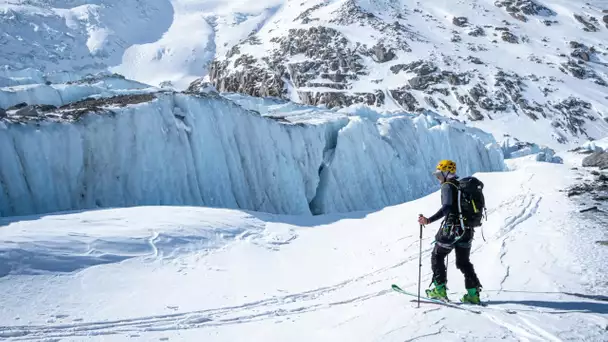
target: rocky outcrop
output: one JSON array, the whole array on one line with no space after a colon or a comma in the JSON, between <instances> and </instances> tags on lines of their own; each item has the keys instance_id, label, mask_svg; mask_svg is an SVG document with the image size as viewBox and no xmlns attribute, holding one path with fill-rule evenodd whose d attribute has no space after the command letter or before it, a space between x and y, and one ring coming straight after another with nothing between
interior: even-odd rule
<instances>
[{"instance_id":1,"label":"rocky outcrop","mask_svg":"<svg viewBox=\"0 0 608 342\"><path fill-rule=\"evenodd\" d=\"M596 19L592 17L586 17L580 14L574 14L574 19L575 19L584 26L583 30L589 32L596 32L600 29L593 23L597 23L597 19Z\"/></svg>"},{"instance_id":2,"label":"rocky outcrop","mask_svg":"<svg viewBox=\"0 0 608 342\"><path fill-rule=\"evenodd\" d=\"M519 38L515 35L512 33L508 31L503 31L501 35L502 40L508 42L508 43L517 44L519 43Z\"/></svg>"},{"instance_id":3,"label":"rocky outcrop","mask_svg":"<svg viewBox=\"0 0 608 342\"><path fill-rule=\"evenodd\" d=\"M373 93L356 93L334 92L311 92L299 91L298 94L304 103L312 105L324 105L329 108L342 107L346 107L354 104L361 103L373 106L382 106L385 102L385 95L380 89Z\"/></svg>"},{"instance_id":4,"label":"rocky outcrop","mask_svg":"<svg viewBox=\"0 0 608 342\"><path fill-rule=\"evenodd\" d=\"M396 56L395 52L394 50L390 48L386 48L383 43L380 42L374 46L369 53L373 56L375 61L379 63L384 63L393 60Z\"/></svg>"},{"instance_id":5,"label":"rocky outcrop","mask_svg":"<svg viewBox=\"0 0 608 342\"><path fill-rule=\"evenodd\" d=\"M478 26L476 26L476 27L468 32L469 37L470 36L479 37L484 36L486 35L485 31L482 27Z\"/></svg>"},{"instance_id":6,"label":"rocky outcrop","mask_svg":"<svg viewBox=\"0 0 608 342\"><path fill-rule=\"evenodd\" d=\"M344 90L349 88L347 80L355 80L367 73L363 64L361 55L374 55L378 63L387 62L395 57L395 52L381 43L370 49L360 46L351 49L349 42L339 31L326 27L320 26L307 29L289 29L287 36L274 38L273 43L279 45L272 55L259 60L247 54L235 55L234 60L215 61L211 66L210 75L211 82L220 92L237 92L255 96L267 96L280 97L285 95L285 79L289 80L295 87L321 87L339 90ZM361 94L337 96L329 93L322 95L307 94L303 99L312 101L305 104L330 104L348 103L357 99L362 99ZM302 55L307 57L306 61L296 62L288 62L291 56ZM313 81L320 77L328 82ZM369 102L366 97L365 103Z\"/></svg>"},{"instance_id":7,"label":"rocky outcrop","mask_svg":"<svg viewBox=\"0 0 608 342\"><path fill-rule=\"evenodd\" d=\"M585 167L598 167L601 169L608 169L608 152L604 151L600 151L592 154L584 158L582 164Z\"/></svg>"},{"instance_id":8,"label":"rocky outcrop","mask_svg":"<svg viewBox=\"0 0 608 342\"><path fill-rule=\"evenodd\" d=\"M531 0L500 0L495 2L495 6L503 8L514 18L524 22L528 21L527 16L542 16L547 17L557 15L554 11L543 5L542 5L535 1Z\"/></svg>"},{"instance_id":9,"label":"rocky outcrop","mask_svg":"<svg viewBox=\"0 0 608 342\"><path fill-rule=\"evenodd\" d=\"M565 73L577 78L582 79L589 79L593 80L597 84L603 86L608 86L608 83L602 78L592 69L586 66L585 66L583 58L580 57L581 52L572 52L578 55L576 56L582 59L578 62L570 58L568 61L561 64L560 70ZM590 57L586 52L582 57Z\"/></svg>"},{"instance_id":10,"label":"rocky outcrop","mask_svg":"<svg viewBox=\"0 0 608 342\"><path fill-rule=\"evenodd\" d=\"M23 123L39 121L71 122L79 120L84 114L91 113L112 112L111 107L124 107L130 105L149 102L155 99L157 95L148 93L149 94L122 95L104 98L90 98L59 107L60 108L50 105L28 105L24 103L18 105L7 109L6 116L3 120L13 123Z\"/></svg>"},{"instance_id":11,"label":"rocky outcrop","mask_svg":"<svg viewBox=\"0 0 608 342\"><path fill-rule=\"evenodd\" d=\"M209 82L204 78L199 78L191 83L185 92L185 93L192 94L206 94L219 95L219 93L215 87Z\"/></svg>"},{"instance_id":12,"label":"rocky outcrop","mask_svg":"<svg viewBox=\"0 0 608 342\"><path fill-rule=\"evenodd\" d=\"M464 17L455 17L452 19L452 23L457 26L460 27L464 27L468 25L468 18Z\"/></svg>"},{"instance_id":13,"label":"rocky outcrop","mask_svg":"<svg viewBox=\"0 0 608 342\"><path fill-rule=\"evenodd\" d=\"M390 91L391 96L397 101L397 103L401 106L408 111L414 112L420 109L418 106L419 104L415 97L404 87L400 88L391 90Z\"/></svg>"}]
</instances>

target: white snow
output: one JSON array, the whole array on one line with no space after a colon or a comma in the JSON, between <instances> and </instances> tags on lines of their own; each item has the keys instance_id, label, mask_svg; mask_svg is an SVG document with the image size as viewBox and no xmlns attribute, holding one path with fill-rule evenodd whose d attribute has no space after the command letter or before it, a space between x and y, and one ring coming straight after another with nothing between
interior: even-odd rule
<instances>
[{"instance_id":1,"label":"white snow","mask_svg":"<svg viewBox=\"0 0 608 342\"><path fill-rule=\"evenodd\" d=\"M492 171L505 169L499 146L477 131L438 123L435 119L405 115L373 120L303 107L306 116L295 115L293 122L280 123L276 120L262 117L228 100L215 96L198 97L175 93L158 93L153 101L125 107L111 107L107 112L88 115L74 123L44 122L26 125L15 123L0 128L0 215L7 216L90 208L142 205L197 205L247 209L275 213L303 214L375 209L417 198L432 188L435 180L431 173L438 158L451 158L458 161L463 172ZM428 148L420 149L418 144L425 144Z\"/></svg>"},{"instance_id":2,"label":"white snow","mask_svg":"<svg viewBox=\"0 0 608 342\"><path fill-rule=\"evenodd\" d=\"M594 242L605 237L600 222L587 220L560 190L576 181L570 166L518 160L515 172L476 174L484 182L490 217L484 224L485 243L478 229L471 257L484 288L482 298L490 305L480 315L427 303L417 309L411 298L389 290L393 282L414 293L418 282L418 213L431 214L439 205L439 193L380 211L310 217L285 216L217 209L180 207L139 207L0 219L0 254L2 274L0 281L0 336L7 340L118 341L134 338L143 340L226 341L399 341L409 340L448 341L498 340L509 341L604 341L608 322L606 256ZM422 243L422 288L429 284L431 242L438 226L426 227ZM450 255L448 273L449 297L456 299L464 293L463 279Z\"/></svg>"},{"instance_id":3,"label":"white snow","mask_svg":"<svg viewBox=\"0 0 608 342\"><path fill-rule=\"evenodd\" d=\"M102 97L109 97L126 93L141 93L155 91L157 90L145 84L130 80L114 76L104 74L92 76L71 84L29 84L16 86L0 87L0 108L8 108L17 104L25 102L30 105L41 104L60 106L75 102L94 95Z\"/></svg>"}]
</instances>

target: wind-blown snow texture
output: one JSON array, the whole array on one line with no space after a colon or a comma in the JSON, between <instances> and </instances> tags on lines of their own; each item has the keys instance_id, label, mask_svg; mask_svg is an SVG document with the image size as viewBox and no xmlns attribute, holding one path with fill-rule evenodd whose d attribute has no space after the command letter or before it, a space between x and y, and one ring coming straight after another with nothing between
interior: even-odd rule
<instances>
[{"instance_id":1,"label":"wind-blown snow texture","mask_svg":"<svg viewBox=\"0 0 608 342\"><path fill-rule=\"evenodd\" d=\"M33 123L11 112L0 128L0 212L3 216L50 212L74 209L142 205L197 205L249 209L274 213L304 214L373 209L410 200L428 192L436 183L430 172L438 158L451 158L457 161L462 174L503 169L502 153L498 145L487 141L488 137L475 131L438 123L434 118L402 116L372 120L342 115L331 111L320 111L316 119L282 123L247 110L231 101L212 95L195 96L171 92L142 94L102 99L106 106L96 107L88 100L45 113ZM79 111L98 111L70 120L56 118ZM134 104L120 103L129 98Z\"/></svg>"},{"instance_id":2,"label":"wind-blown snow texture","mask_svg":"<svg viewBox=\"0 0 608 342\"><path fill-rule=\"evenodd\" d=\"M419 236L417 214L433 212L440 204L439 192L409 203L372 212L299 217L196 207L144 207L96 210L52 215L0 218L0 339L11 341L174 341L376 341L381 342L430 341L605 341L608 318L607 288L608 266L602 243L606 244L606 213L597 212L579 213L579 205L560 191L578 182L576 178L592 179L588 171L572 171L571 167L581 165L565 155L565 165L540 163L524 158L506 161L514 171L476 174L485 184L489 220L484 222L485 243L477 233L470 256L484 287L481 298L488 303L480 315L424 302L419 309L408 297L390 291L393 282L414 293L418 282ZM422 231L422 285L428 284L431 277L431 257L438 222ZM450 298L457 300L465 291L463 278L450 256L448 282Z\"/></svg>"}]
</instances>

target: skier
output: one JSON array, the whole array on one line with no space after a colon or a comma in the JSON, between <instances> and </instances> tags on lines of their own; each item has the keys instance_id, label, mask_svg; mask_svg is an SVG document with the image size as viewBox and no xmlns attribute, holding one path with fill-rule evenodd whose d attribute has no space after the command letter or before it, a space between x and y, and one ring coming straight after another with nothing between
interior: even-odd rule
<instances>
[{"instance_id":1,"label":"skier","mask_svg":"<svg viewBox=\"0 0 608 342\"><path fill-rule=\"evenodd\" d=\"M431 258L434 288L426 290L427 296L434 299L447 300L446 286L447 278L445 259L450 252L455 249L457 267L464 275L467 292L460 301L467 303L480 304L479 294L482 288L480 282L469 259L474 231L461 222L459 217L458 200L458 177L456 173L456 163L450 160L443 160L438 163L434 174L441 183L441 196L442 206L437 213L429 218L421 215L418 220L420 225L427 225L444 218L439 230L435 237L436 242Z\"/></svg>"}]
</instances>

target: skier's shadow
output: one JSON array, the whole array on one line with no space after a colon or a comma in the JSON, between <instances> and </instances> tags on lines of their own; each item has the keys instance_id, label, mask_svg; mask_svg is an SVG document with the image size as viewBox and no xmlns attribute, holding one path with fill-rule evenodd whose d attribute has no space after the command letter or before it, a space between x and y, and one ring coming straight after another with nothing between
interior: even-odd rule
<instances>
[{"instance_id":1,"label":"skier's shadow","mask_svg":"<svg viewBox=\"0 0 608 342\"><path fill-rule=\"evenodd\" d=\"M509 304L524 305L534 307L553 309L563 311L567 311L602 314L608 314L608 303L573 301L554 301L532 300L492 300L485 302L490 305Z\"/></svg>"}]
</instances>

